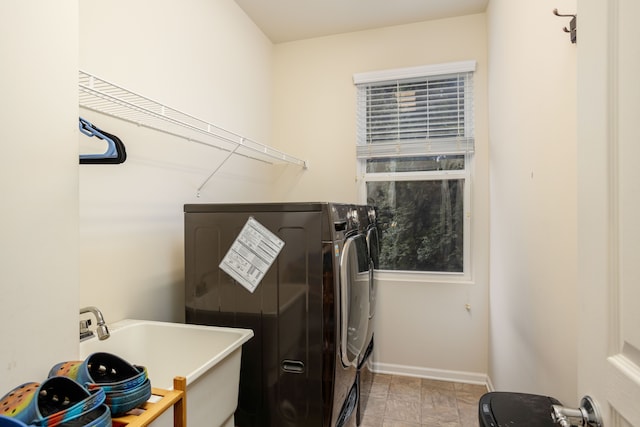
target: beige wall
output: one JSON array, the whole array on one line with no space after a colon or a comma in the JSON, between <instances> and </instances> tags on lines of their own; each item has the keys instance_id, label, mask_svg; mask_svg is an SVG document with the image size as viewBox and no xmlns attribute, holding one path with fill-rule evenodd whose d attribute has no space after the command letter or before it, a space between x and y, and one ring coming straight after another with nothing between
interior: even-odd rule
<instances>
[{"instance_id":1,"label":"beige wall","mask_svg":"<svg viewBox=\"0 0 640 427\"><path fill-rule=\"evenodd\" d=\"M384 280L380 282L376 320L376 350L374 357L377 369L426 376L484 382L487 367L488 201L487 98L487 61L485 15L481 14L314 39L275 45L274 70L273 145L310 160L309 170L302 172L289 169L279 172L274 198L284 200L329 200L343 202L358 202L355 154L355 124L356 101L353 73L467 60L477 60L475 105L476 109L476 145L473 196L473 284L449 284ZM465 309L466 304L471 304L471 312Z\"/></svg>"},{"instance_id":2,"label":"beige wall","mask_svg":"<svg viewBox=\"0 0 640 427\"><path fill-rule=\"evenodd\" d=\"M561 28L569 23L554 16L550 5L522 0L492 0L487 12L489 33L490 141L491 280L490 377L496 389L548 394L567 402L575 402L578 317L576 295L577 230L576 167L576 48ZM575 0L564 0L552 5L562 11L575 11Z\"/></svg>"},{"instance_id":3,"label":"beige wall","mask_svg":"<svg viewBox=\"0 0 640 427\"><path fill-rule=\"evenodd\" d=\"M128 158L125 164L115 166L85 165L80 166L80 300L82 304L99 306L109 322L131 317L178 321L184 318L183 204L187 203L263 201L269 198L272 168L265 164L239 157L230 158L196 197L196 190L224 159L227 153L82 109L81 114L101 128L120 137L127 147ZM186 2L147 0L132 2L125 0L83 0L80 4L80 68L172 107L267 145L271 130L271 63L272 45L232 0L190 0ZM82 143L87 137L79 135Z\"/></svg>"},{"instance_id":4,"label":"beige wall","mask_svg":"<svg viewBox=\"0 0 640 427\"><path fill-rule=\"evenodd\" d=\"M1 114L0 141L2 152L0 159L0 196L3 202L0 217L0 396L26 381L41 381L54 363L77 357L78 295L78 239L77 114L77 1L36 2L12 0L0 4L0 57L2 61L0 84L0 110Z\"/></svg>"},{"instance_id":5,"label":"beige wall","mask_svg":"<svg viewBox=\"0 0 640 427\"><path fill-rule=\"evenodd\" d=\"M575 399L576 310L572 302L576 290L575 49L548 7L526 1L492 0L487 15L476 15L272 46L231 0L190 0L189 7L166 0L137 2L84 0L80 3L63 0L49 6L16 0L2 4L1 29L12 36L0 38L0 51L6 64L0 83L4 121L0 134L5 156L0 170L3 201L0 322L1 327L0 386L4 391L24 381L41 379L52 363L75 356L77 349L77 308L92 303L102 308L109 322L128 317L180 320L182 316L182 203L216 201L297 200L357 201L355 162L355 92L352 73L470 59L478 60L476 79L476 162L473 195L473 284L456 284L384 281L379 286L376 365L380 369L427 376L469 380L480 380L488 369L495 388L546 393L570 402ZM307 172L291 166L266 167L241 159L231 160L197 198L194 191L221 160L220 153L99 115L87 117L123 138L131 157L124 166L82 166L78 174L76 72L79 67L310 161ZM490 358L487 354L489 210L491 206L491 289ZM552 6L574 11L576 0L560 0ZM491 146L491 198L489 194L489 142ZM489 87L491 122L486 106Z\"/></svg>"}]
</instances>

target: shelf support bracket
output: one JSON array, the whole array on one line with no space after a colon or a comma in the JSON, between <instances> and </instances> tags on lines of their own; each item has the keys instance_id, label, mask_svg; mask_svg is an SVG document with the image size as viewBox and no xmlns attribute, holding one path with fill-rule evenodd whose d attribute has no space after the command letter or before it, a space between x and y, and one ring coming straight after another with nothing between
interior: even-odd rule
<instances>
[{"instance_id":1,"label":"shelf support bracket","mask_svg":"<svg viewBox=\"0 0 640 427\"><path fill-rule=\"evenodd\" d=\"M222 161L215 169L198 188L196 193L196 197L200 198L200 192L213 177L221 168L227 161L231 156L235 154L239 147L243 145L244 139L245 138L241 138L240 142L235 146L233 150L229 152L225 158Z\"/></svg>"}]
</instances>

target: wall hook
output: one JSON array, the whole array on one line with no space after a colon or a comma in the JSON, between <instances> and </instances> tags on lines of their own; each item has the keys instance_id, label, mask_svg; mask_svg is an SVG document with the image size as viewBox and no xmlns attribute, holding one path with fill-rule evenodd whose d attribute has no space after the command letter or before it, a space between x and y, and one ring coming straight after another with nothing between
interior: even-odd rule
<instances>
[{"instance_id":1,"label":"wall hook","mask_svg":"<svg viewBox=\"0 0 640 427\"><path fill-rule=\"evenodd\" d=\"M570 34L571 42L575 44L577 41L577 15L573 14L560 14L557 9L553 9L553 14L559 17L570 17L572 18L569 25L569 29L565 26L563 29L563 31Z\"/></svg>"}]
</instances>

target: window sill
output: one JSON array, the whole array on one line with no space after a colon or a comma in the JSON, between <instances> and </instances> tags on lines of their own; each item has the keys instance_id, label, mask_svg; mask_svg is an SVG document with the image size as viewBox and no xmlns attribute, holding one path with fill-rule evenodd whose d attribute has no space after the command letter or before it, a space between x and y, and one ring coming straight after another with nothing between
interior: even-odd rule
<instances>
[{"instance_id":1,"label":"window sill","mask_svg":"<svg viewBox=\"0 0 640 427\"><path fill-rule=\"evenodd\" d=\"M470 278L469 275L462 273L433 273L419 272L403 271L375 270L375 278L380 281L412 283L437 284L475 285L475 281Z\"/></svg>"}]
</instances>

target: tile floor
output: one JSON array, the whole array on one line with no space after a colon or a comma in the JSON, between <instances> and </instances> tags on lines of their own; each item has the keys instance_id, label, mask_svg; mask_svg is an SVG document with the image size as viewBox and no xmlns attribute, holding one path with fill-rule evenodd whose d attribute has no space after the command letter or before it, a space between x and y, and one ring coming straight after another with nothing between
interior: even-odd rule
<instances>
[{"instance_id":1,"label":"tile floor","mask_svg":"<svg viewBox=\"0 0 640 427\"><path fill-rule=\"evenodd\" d=\"M374 374L372 387L361 427L478 427L478 402L480 398L487 390L485 386L441 381L385 374Z\"/></svg>"}]
</instances>

